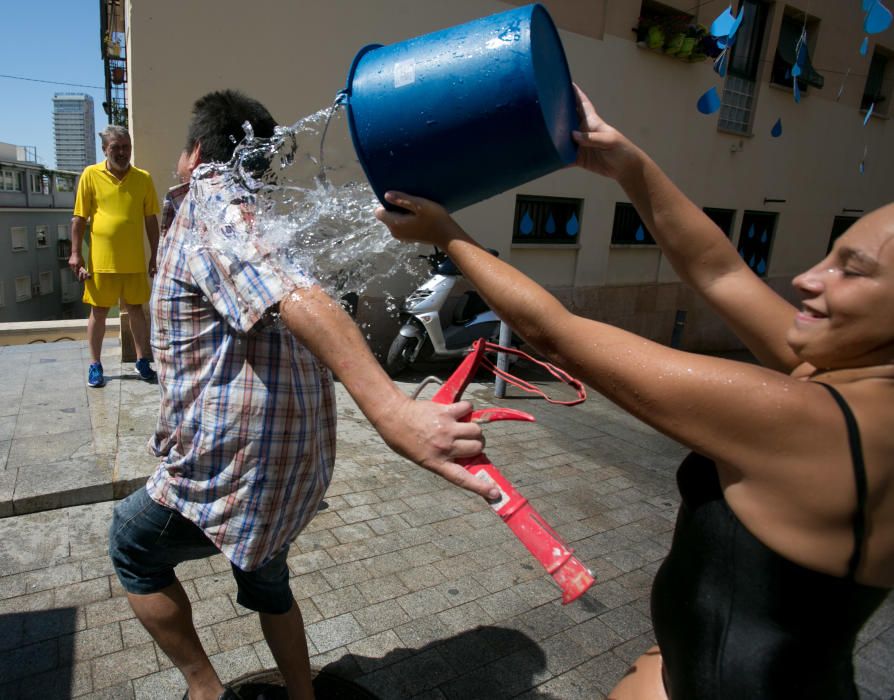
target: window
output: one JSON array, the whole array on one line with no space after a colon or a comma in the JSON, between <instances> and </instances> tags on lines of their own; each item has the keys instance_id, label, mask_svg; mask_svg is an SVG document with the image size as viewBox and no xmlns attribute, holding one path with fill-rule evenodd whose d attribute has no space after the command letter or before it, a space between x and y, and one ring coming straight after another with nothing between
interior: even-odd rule
<instances>
[{"instance_id":1,"label":"window","mask_svg":"<svg viewBox=\"0 0 894 700\"><path fill-rule=\"evenodd\" d=\"M738 252L752 270L761 277L765 277L768 269L771 246L776 224L777 214L768 212L746 211L743 215L738 247Z\"/></svg>"},{"instance_id":2,"label":"window","mask_svg":"<svg viewBox=\"0 0 894 700\"><path fill-rule=\"evenodd\" d=\"M851 216L835 216L826 252L828 254L831 250L835 241L855 222L859 219L859 217Z\"/></svg>"},{"instance_id":3,"label":"window","mask_svg":"<svg viewBox=\"0 0 894 700\"><path fill-rule=\"evenodd\" d=\"M821 89L824 84L824 79L813 67L809 56L815 52L815 44L820 21L809 17L805 18L804 14L787 7L780 27L779 40L774 58L771 76L771 82L791 88L793 83L792 68L796 63L800 65L802 73L798 78L798 87L802 93L807 91L808 85ZM801 42L801 36L806 31L806 43Z\"/></svg>"},{"instance_id":4,"label":"window","mask_svg":"<svg viewBox=\"0 0 894 700\"><path fill-rule=\"evenodd\" d=\"M49 177L45 174L33 172L29 174L30 191L34 193L43 194L49 194L50 191L49 186Z\"/></svg>"},{"instance_id":5,"label":"window","mask_svg":"<svg viewBox=\"0 0 894 700\"><path fill-rule=\"evenodd\" d=\"M718 208L705 207L703 211L726 235L729 239L731 236L735 215L735 210Z\"/></svg>"},{"instance_id":6,"label":"window","mask_svg":"<svg viewBox=\"0 0 894 700\"><path fill-rule=\"evenodd\" d=\"M43 248L48 247L48 225L35 225L36 239L36 246L39 248Z\"/></svg>"},{"instance_id":7,"label":"window","mask_svg":"<svg viewBox=\"0 0 894 700\"><path fill-rule=\"evenodd\" d=\"M0 191L4 191L23 192L23 172L9 169L0 169Z\"/></svg>"},{"instance_id":8,"label":"window","mask_svg":"<svg viewBox=\"0 0 894 700\"><path fill-rule=\"evenodd\" d=\"M53 292L53 271L45 271L39 273L39 285L40 295L47 295Z\"/></svg>"},{"instance_id":9,"label":"window","mask_svg":"<svg viewBox=\"0 0 894 700\"><path fill-rule=\"evenodd\" d=\"M70 229L68 224L57 224L57 240L65 240L69 238L70 233Z\"/></svg>"},{"instance_id":10,"label":"window","mask_svg":"<svg viewBox=\"0 0 894 700\"><path fill-rule=\"evenodd\" d=\"M23 276L15 278L16 300L17 302L24 301L31 299L31 280L30 276Z\"/></svg>"},{"instance_id":11,"label":"window","mask_svg":"<svg viewBox=\"0 0 894 700\"><path fill-rule=\"evenodd\" d=\"M12 252L20 252L28 250L28 246L27 227L11 227L10 230L11 234L12 248Z\"/></svg>"},{"instance_id":12,"label":"window","mask_svg":"<svg viewBox=\"0 0 894 700\"><path fill-rule=\"evenodd\" d=\"M727 76L724 87L718 124L719 129L739 134L750 134L756 90L756 81L759 69L768 7L762 0L742 0L740 10L744 15L728 60Z\"/></svg>"},{"instance_id":13,"label":"window","mask_svg":"<svg viewBox=\"0 0 894 700\"><path fill-rule=\"evenodd\" d=\"M894 72L891 68L892 64L891 55L878 47L876 47L873 53L861 102L861 109L867 110L874 104L873 112L880 114L890 114L889 106L892 94L892 83L894 83Z\"/></svg>"},{"instance_id":14,"label":"window","mask_svg":"<svg viewBox=\"0 0 894 700\"><path fill-rule=\"evenodd\" d=\"M515 216L512 239L513 243L562 244L577 244L579 235L582 200L578 199L553 197L518 195L516 199Z\"/></svg>"},{"instance_id":15,"label":"window","mask_svg":"<svg viewBox=\"0 0 894 700\"><path fill-rule=\"evenodd\" d=\"M611 240L611 244L632 245L656 245L655 241L645 226L632 204L619 202L615 206L614 217Z\"/></svg>"},{"instance_id":16,"label":"window","mask_svg":"<svg viewBox=\"0 0 894 700\"><path fill-rule=\"evenodd\" d=\"M57 192L74 192L74 177L67 175L63 175L57 174L55 177L55 188Z\"/></svg>"}]
</instances>

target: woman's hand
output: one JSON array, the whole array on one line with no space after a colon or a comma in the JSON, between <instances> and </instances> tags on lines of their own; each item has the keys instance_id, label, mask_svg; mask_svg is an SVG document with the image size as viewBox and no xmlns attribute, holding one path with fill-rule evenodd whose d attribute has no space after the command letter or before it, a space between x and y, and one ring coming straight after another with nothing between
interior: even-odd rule
<instances>
[{"instance_id":1,"label":"woman's hand","mask_svg":"<svg viewBox=\"0 0 894 700\"><path fill-rule=\"evenodd\" d=\"M638 160L639 149L618 131L601 119L589 99L579 86L574 85L580 124L579 130L573 132L573 138L579 146L576 165L598 174L617 180Z\"/></svg>"},{"instance_id":2,"label":"woman's hand","mask_svg":"<svg viewBox=\"0 0 894 700\"><path fill-rule=\"evenodd\" d=\"M375 216L388 227L394 237L401 241L426 243L443 247L447 240L460 229L442 206L432 201L398 192L388 191L384 198L391 204L401 207L402 211L388 211L383 206L376 209Z\"/></svg>"}]
</instances>

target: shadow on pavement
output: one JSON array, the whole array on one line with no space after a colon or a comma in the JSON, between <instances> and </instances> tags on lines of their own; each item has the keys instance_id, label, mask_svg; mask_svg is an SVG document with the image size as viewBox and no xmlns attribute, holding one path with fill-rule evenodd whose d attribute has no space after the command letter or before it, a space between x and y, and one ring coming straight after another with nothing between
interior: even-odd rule
<instances>
[{"instance_id":1,"label":"shadow on pavement","mask_svg":"<svg viewBox=\"0 0 894 700\"><path fill-rule=\"evenodd\" d=\"M500 627L482 626L418 648L396 648L381 657L369 657L356 654L346 654L317 670L314 685L317 700L403 700L437 688L444 697L451 699L474 700L494 700L512 697L531 689L546 669L546 656L537 643L521 631ZM231 684L244 700L283 700L287 697L278 672L269 671L240 678Z\"/></svg>"},{"instance_id":2,"label":"shadow on pavement","mask_svg":"<svg viewBox=\"0 0 894 700\"><path fill-rule=\"evenodd\" d=\"M73 689L74 635L77 628L77 608L60 608L55 609L14 613L0 615L0 697L11 700L21 698L71 698Z\"/></svg>"}]
</instances>

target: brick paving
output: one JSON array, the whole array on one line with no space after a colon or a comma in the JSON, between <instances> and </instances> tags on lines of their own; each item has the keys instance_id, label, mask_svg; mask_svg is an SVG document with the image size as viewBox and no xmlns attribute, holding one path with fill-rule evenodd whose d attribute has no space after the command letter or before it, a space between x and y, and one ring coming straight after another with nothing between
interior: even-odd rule
<instances>
[{"instance_id":1,"label":"brick paving","mask_svg":"<svg viewBox=\"0 0 894 700\"><path fill-rule=\"evenodd\" d=\"M291 585L304 617L312 664L351 678L384 699L465 700L518 697L566 700L603 698L635 658L653 643L648 600L652 578L668 547L678 501L673 472L685 450L594 395L582 406L566 408L513 396L499 403L535 413L537 424L499 423L487 427L487 454L573 547L599 580L581 600L562 607L557 587L481 499L457 490L390 453L340 388L339 458L325 507L296 541L290 552ZM153 464L140 448L153 427L157 388L128 379L129 367L105 360L110 383L100 391L84 389L87 359L84 343L0 348L0 515L0 570L0 698L180 698L184 681L134 617L105 553L113 501L142 482ZM224 681L275 666L255 615L237 605L228 562L220 556L179 566L202 642ZM859 637L856 675L864 700L886 700L894 695L894 603L890 597ZM473 383L470 394L478 406L494 403L491 386Z\"/></svg>"}]
</instances>

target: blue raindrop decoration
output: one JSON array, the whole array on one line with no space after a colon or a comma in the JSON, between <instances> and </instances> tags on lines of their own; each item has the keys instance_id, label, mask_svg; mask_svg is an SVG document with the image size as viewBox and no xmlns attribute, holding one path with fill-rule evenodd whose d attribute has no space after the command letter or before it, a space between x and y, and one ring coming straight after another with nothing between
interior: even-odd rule
<instances>
[{"instance_id":1,"label":"blue raindrop decoration","mask_svg":"<svg viewBox=\"0 0 894 700\"><path fill-rule=\"evenodd\" d=\"M783 132L782 123L781 118L778 118L771 130L771 137L777 138L781 136Z\"/></svg>"},{"instance_id":2,"label":"blue raindrop decoration","mask_svg":"<svg viewBox=\"0 0 894 700\"><path fill-rule=\"evenodd\" d=\"M767 268L765 260L762 258L759 262L756 269L759 275L763 275L766 271Z\"/></svg>"},{"instance_id":3,"label":"blue raindrop decoration","mask_svg":"<svg viewBox=\"0 0 894 700\"><path fill-rule=\"evenodd\" d=\"M755 267L755 257L752 253L752 256L749 261L748 264L750 268L754 269Z\"/></svg>"},{"instance_id":4,"label":"blue raindrop decoration","mask_svg":"<svg viewBox=\"0 0 894 700\"><path fill-rule=\"evenodd\" d=\"M867 124L874 111L875 103L873 102L869 107L864 117L863 126Z\"/></svg>"},{"instance_id":5,"label":"blue raindrop decoration","mask_svg":"<svg viewBox=\"0 0 894 700\"><path fill-rule=\"evenodd\" d=\"M753 239L755 234L754 224L751 224L748 231L747 236L749 239Z\"/></svg>"},{"instance_id":6,"label":"blue raindrop decoration","mask_svg":"<svg viewBox=\"0 0 894 700\"><path fill-rule=\"evenodd\" d=\"M545 225L545 230L548 235L553 235L556 231L556 224L554 218L552 214L550 214L547 221Z\"/></svg>"},{"instance_id":7,"label":"blue raindrop decoration","mask_svg":"<svg viewBox=\"0 0 894 700\"><path fill-rule=\"evenodd\" d=\"M864 37L861 43L859 52L861 56L866 56L868 52L869 40L868 36L864 36Z\"/></svg>"},{"instance_id":8,"label":"blue raindrop decoration","mask_svg":"<svg viewBox=\"0 0 894 700\"><path fill-rule=\"evenodd\" d=\"M876 0L862 0L862 8L863 12L868 12L872 7L875 4Z\"/></svg>"},{"instance_id":9,"label":"blue raindrop decoration","mask_svg":"<svg viewBox=\"0 0 894 700\"><path fill-rule=\"evenodd\" d=\"M579 222L577 217L575 213L572 214L565 226L565 230L567 235L573 237L577 235L579 231Z\"/></svg>"},{"instance_id":10,"label":"blue raindrop decoration","mask_svg":"<svg viewBox=\"0 0 894 700\"><path fill-rule=\"evenodd\" d=\"M706 115L709 115L717 111L720 107L720 99L715 87L712 87L700 97L697 103L697 107L699 112Z\"/></svg>"},{"instance_id":11,"label":"blue raindrop decoration","mask_svg":"<svg viewBox=\"0 0 894 700\"><path fill-rule=\"evenodd\" d=\"M864 31L868 34L875 34L883 32L891 26L894 17L889 9L879 0L875 0L869 9L864 22ZM864 1L864 10L866 4Z\"/></svg>"},{"instance_id":12,"label":"blue raindrop decoration","mask_svg":"<svg viewBox=\"0 0 894 700\"><path fill-rule=\"evenodd\" d=\"M764 244L767 242L767 232L765 229L762 233L760 240L761 243Z\"/></svg>"},{"instance_id":13,"label":"blue raindrop decoration","mask_svg":"<svg viewBox=\"0 0 894 700\"><path fill-rule=\"evenodd\" d=\"M645 232L642 224L640 224L635 234L635 240L640 241L645 241Z\"/></svg>"},{"instance_id":14,"label":"blue raindrop decoration","mask_svg":"<svg viewBox=\"0 0 894 700\"><path fill-rule=\"evenodd\" d=\"M740 11L738 17L733 16L731 5L726 10L717 17L712 23L710 29L711 36L717 39L717 45L721 48L726 48L731 46L733 37L734 37L744 17L744 9Z\"/></svg>"},{"instance_id":15,"label":"blue raindrop decoration","mask_svg":"<svg viewBox=\"0 0 894 700\"><path fill-rule=\"evenodd\" d=\"M714 61L713 70L721 76L725 77L728 64L728 54L735 41L735 36L744 18L744 9L740 10L738 17L733 17L731 5L712 22L709 32L714 39L718 48L722 49L721 53Z\"/></svg>"},{"instance_id":16,"label":"blue raindrop decoration","mask_svg":"<svg viewBox=\"0 0 894 700\"><path fill-rule=\"evenodd\" d=\"M528 212L525 212L519 226L520 233L523 235L530 235L534 228L534 223Z\"/></svg>"},{"instance_id":17,"label":"blue raindrop decoration","mask_svg":"<svg viewBox=\"0 0 894 700\"><path fill-rule=\"evenodd\" d=\"M728 61L728 53L725 49L718 57L714 62L713 66L713 70L721 77L725 77Z\"/></svg>"}]
</instances>

